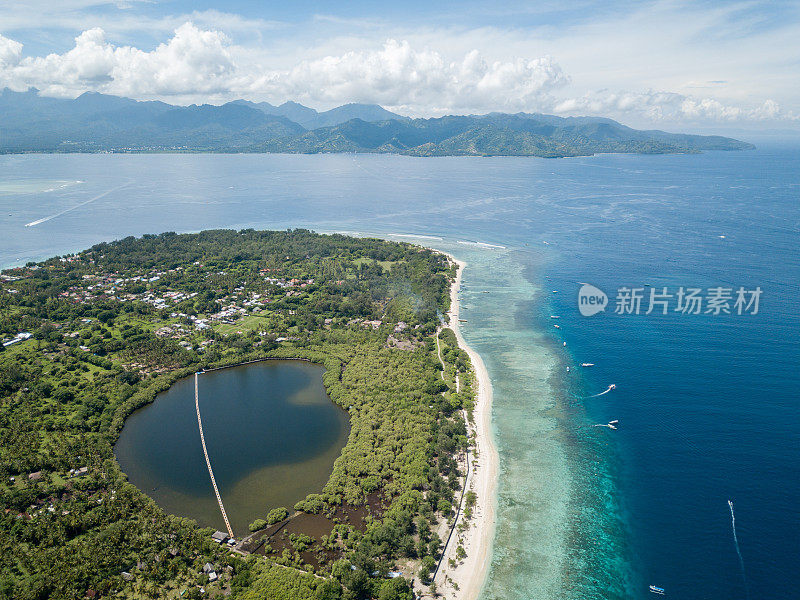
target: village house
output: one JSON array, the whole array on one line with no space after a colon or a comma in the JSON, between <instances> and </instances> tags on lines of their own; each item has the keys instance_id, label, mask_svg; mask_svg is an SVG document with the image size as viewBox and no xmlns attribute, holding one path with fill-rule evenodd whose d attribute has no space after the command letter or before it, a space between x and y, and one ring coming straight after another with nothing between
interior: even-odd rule
<instances>
[{"instance_id":1,"label":"village house","mask_svg":"<svg viewBox=\"0 0 800 600\"><path fill-rule=\"evenodd\" d=\"M220 531L215 531L211 536L212 540L218 543L218 544L222 544L226 542L229 536L225 533Z\"/></svg>"},{"instance_id":2,"label":"village house","mask_svg":"<svg viewBox=\"0 0 800 600\"><path fill-rule=\"evenodd\" d=\"M89 469L85 466L84 466L77 469L70 469L68 473L72 477L79 477L88 474Z\"/></svg>"},{"instance_id":3,"label":"village house","mask_svg":"<svg viewBox=\"0 0 800 600\"><path fill-rule=\"evenodd\" d=\"M206 562L203 568L203 573L207 574L210 582L215 582L218 578L215 567L210 563Z\"/></svg>"},{"instance_id":4,"label":"village house","mask_svg":"<svg viewBox=\"0 0 800 600\"><path fill-rule=\"evenodd\" d=\"M10 340L2 343L7 347L12 345L26 340L31 338L32 334L29 332L19 332L15 337Z\"/></svg>"}]
</instances>

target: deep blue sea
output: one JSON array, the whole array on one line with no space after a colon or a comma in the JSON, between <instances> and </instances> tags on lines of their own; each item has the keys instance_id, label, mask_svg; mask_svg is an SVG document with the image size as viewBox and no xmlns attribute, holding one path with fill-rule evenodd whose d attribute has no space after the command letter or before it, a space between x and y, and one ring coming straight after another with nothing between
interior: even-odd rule
<instances>
[{"instance_id":1,"label":"deep blue sea","mask_svg":"<svg viewBox=\"0 0 800 600\"><path fill-rule=\"evenodd\" d=\"M0 155L0 266L9 266L82 249L100 241L138 234L218 228L308 228L408 240L448 250L467 261L462 298L465 338L485 359L494 390L493 426L501 462L497 532L484 599L648 598L647 585L664 587L669 597L685 599L797 599L796 575L800 566L800 352L800 144L741 152L657 156L615 155L553 160L522 158L420 158L362 155ZM674 296L667 315L646 312L650 292L665 288L673 295L682 288L762 289L758 314L719 314L676 313ZM608 294L608 310L587 318L579 314L576 294L584 282ZM616 298L621 287L642 289L642 314L614 314ZM616 420L618 428L594 427ZM590 399L613 383L616 389Z\"/></svg>"}]
</instances>

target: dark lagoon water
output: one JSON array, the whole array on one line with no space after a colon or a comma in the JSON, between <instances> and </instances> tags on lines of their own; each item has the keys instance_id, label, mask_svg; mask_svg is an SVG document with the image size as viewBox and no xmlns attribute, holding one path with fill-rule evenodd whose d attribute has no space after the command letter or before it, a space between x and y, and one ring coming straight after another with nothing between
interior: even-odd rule
<instances>
[{"instance_id":1,"label":"dark lagoon water","mask_svg":"<svg viewBox=\"0 0 800 600\"><path fill-rule=\"evenodd\" d=\"M667 156L614 155L554 160L519 158L415 158L394 156L172 155L0 156L0 264L7 265L77 250L98 242L135 234L207 229L305 227L413 241L448 250L467 261L462 297L466 339L484 357L494 388L493 425L501 462L497 527L490 573L483 595L485 599L648 598L647 584L660 585L674 598L797 598L796 572L800 561L800 351L796 340L800 329L800 144L741 152ZM763 288L758 315L615 315L612 309L617 288L645 286ZM612 308L590 318L580 317L575 299L582 281L608 292ZM741 563L734 542L728 499L734 502ZM197 477L213 504L207 473ZM592 426L619 419L618 431ZM586 400L613 383L614 392Z\"/></svg>"},{"instance_id":2,"label":"dark lagoon water","mask_svg":"<svg viewBox=\"0 0 800 600\"><path fill-rule=\"evenodd\" d=\"M202 374L199 378L199 400L207 449L229 520L238 536L246 532L248 524L278 506L290 507L309 493L321 491L349 434L348 415L330 401L322 384L322 367L299 361L266 361ZM178 382L156 398L155 402L138 410L127 420L115 449L117 459L130 480L170 513L196 519L202 525L226 530L214 495L201 446L194 401L194 377L189 377Z\"/></svg>"}]
</instances>

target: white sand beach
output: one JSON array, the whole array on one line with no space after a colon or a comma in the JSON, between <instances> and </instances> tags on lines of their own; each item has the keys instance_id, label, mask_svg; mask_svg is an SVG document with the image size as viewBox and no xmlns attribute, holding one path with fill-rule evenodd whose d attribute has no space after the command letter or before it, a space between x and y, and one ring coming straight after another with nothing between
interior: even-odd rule
<instances>
[{"instance_id":1,"label":"white sand beach","mask_svg":"<svg viewBox=\"0 0 800 600\"><path fill-rule=\"evenodd\" d=\"M488 573L495 527L495 517L498 467L498 455L492 438L491 425L492 390L487 370L480 356L466 344L460 329L458 293L465 263L448 255L458 266L457 276L451 290L450 324L456 335L459 345L469 354L477 379L476 404L474 410L474 424L469 424L470 441L474 444L470 451L471 468L465 489L475 492L477 498L471 519L466 521L461 513L454 533L445 551L440 569L435 578L437 592L448 599L471 600L478 598ZM462 544L466 553L466 558L460 562L456 559L456 548ZM469 526L462 533L458 533L458 526L462 520ZM450 567L450 559L456 560L456 567Z\"/></svg>"}]
</instances>

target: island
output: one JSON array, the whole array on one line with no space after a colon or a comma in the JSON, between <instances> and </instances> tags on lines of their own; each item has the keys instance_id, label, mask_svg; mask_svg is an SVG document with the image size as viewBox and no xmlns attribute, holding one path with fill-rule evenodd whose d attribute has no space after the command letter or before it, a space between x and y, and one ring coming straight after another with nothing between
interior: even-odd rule
<instances>
[{"instance_id":1,"label":"island","mask_svg":"<svg viewBox=\"0 0 800 600\"><path fill-rule=\"evenodd\" d=\"M276 107L268 103L237 100L221 105L176 106L157 101L142 101L88 92L74 99L43 97L35 90L16 92L6 88L0 91L0 153L189 152L258 153L389 153L413 156L525 156L553 158L583 156L604 153L640 153L644 154L695 153L708 150L743 150L755 148L752 144L727 137L673 133L656 130L637 130L604 117L564 117L535 113L460 115L413 119L391 112L377 105L347 104L321 113L291 101Z\"/></svg>"},{"instance_id":2,"label":"island","mask_svg":"<svg viewBox=\"0 0 800 600\"><path fill-rule=\"evenodd\" d=\"M263 231L250 230L151 235L99 244L85 251L3 271L0 275L0 458L0 589L20 598L190 598L407 599L439 591L452 598L476 598L485 577L492 532L497 461L489 430L491 390L484 365L461 337L456 296L463 265L448 255L406 243L315 233L307 230ZM129 483L112 451L127 418L180 380L199 372L273 359L300 359L324 366L323 383L330 399L349 415L350 433L325 487L288 506L264 506L242 541L163 510L146 493Z\"/></svg>"}]
</instances>

